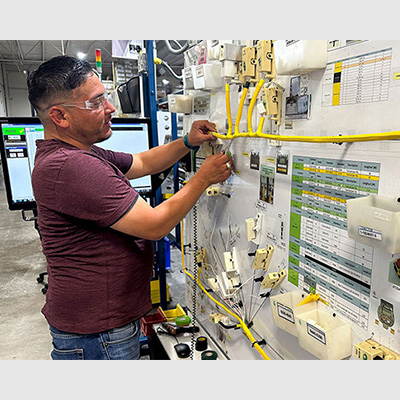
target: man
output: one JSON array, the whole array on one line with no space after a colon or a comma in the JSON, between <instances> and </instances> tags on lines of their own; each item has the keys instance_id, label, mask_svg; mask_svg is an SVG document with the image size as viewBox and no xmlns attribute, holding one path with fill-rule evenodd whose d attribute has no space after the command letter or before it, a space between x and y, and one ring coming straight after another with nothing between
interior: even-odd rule
<instances>
[{"instance_id":1,"label":"man","mask_svg":"<svg viewBox=\"0 0 400 400\"><path fill-rule=\"evenodd\" d=\"M152 240L163 238L185 216L208 186L225 180L230 176L233 166L228 156L222 153L207 158L199 170L178 193L153 209L129 184L130 179L161 172L179 160L193 147L214 139L209 132L215 130L215 125L207 121L196 121L186 137L135 155L105 150L94 145L107 139L111 134L111 116L115 109L106 96L104 87L87 62L61 55L43 63L28 79L29 99L44 127L45 139L37 141L37 150L32 178L34 193L38 208L38 224L42 239L42 247L48 263L49 286L42 311L49 324L53 343L52 359L139 359L140 318L152 309L149 282L152 274L153 258Z\"/></svg>"}]
</instances>

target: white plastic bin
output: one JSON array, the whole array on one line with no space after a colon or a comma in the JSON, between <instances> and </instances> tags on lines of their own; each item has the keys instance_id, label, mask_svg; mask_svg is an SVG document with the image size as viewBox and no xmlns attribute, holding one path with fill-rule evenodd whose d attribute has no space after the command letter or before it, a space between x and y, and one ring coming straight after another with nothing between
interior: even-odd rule
<instances>
[{"instance_id":1,"label":"white plastic bin","mask_svg":"<svg viewBox=\"0 0 400 400\"><path fill-rule=\"evenodd\" d=\"M326 69L328 49L327 40L278 40L274 42L274 49L277 75L295 75L308 73L320 69Z\"/></svg>"},{"instance_id":2,"label":"white plastic bin","mask_svg":"<svg viewBox=\"0 0 400 400\"><path fill-rule=\"evenodd\" d=\"M274 322L276 326L297 337L297 330L295 324L295 317L297 314L306 312L317 307L317 302L312 302L301 306L297 306L305 299L306 295L299 292L287 292L287 293L271 296L270 299L271 308Z\"/></svg>"},{"instance_id":3,"label":"white plastic bin","mask_svg":"<svg viewBox=\"0 0 400 400\"><path fill-rule=\"evenodd\" d=\"M352 354L352 333L350 324L342 320L333 314L317 308L316 309L296 315L296 321L297 335L299 344L302 348L319 358L325 360L339 360L347 357Z\"/></svg>"},{"instance_id":4,"label":"white plastic bin","mask_svg":"<svg viewBox=\"0 0 400 400\"><path fill-rule=\"evenodd\" d=\"M397 199L374 195L370 195L365 197L360 197L355 199L347 200L347 226L348 236L359 242L375 247L379 248L392 254L400 253L400 204Z\"/></svg>"}]
</instances>

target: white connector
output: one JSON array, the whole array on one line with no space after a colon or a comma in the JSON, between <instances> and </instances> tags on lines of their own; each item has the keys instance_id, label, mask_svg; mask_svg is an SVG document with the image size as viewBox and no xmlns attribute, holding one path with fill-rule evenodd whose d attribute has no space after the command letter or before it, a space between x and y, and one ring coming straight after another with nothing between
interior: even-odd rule
<instances>
[{"instance_id":1,"label":"white connector","mask_svg":"<svg viewBox=\"0 0 400 400\"><path fill-rule=\"evenodd\" d=\"M253 263L253 268L256 270L264 269L262 270L267 271L269 267L274 249L275 248L271 245L266 249L257 249Z\"/></svg>"},{"instance_id":2,"label":"white connector","mask_svg":"<svg viewBox=\"0 0 400 400\"><path fill-rule=\"evenodd\" d=\"M210 197L213 196L219 196L220 194L220 189L218 187L214 186L211 186L206 189L206 195Z\"/></svg>"},{"instance_id":3,"label":"white connector","mask_svg":"<svg viewBox=\"0 0 400 400\"><path fill-rule=\"evenodd\" d=\"M232 248L232 253L228 251L223 253L223 258L224 262L225 270L230 276L232 276L232 272L236 274L238 273L238 261L237 252L235 247Z\"/></svg>"},{"instance_id":4,"label":"white connector","mask_svg":"<svg viewBox=\"0 0 400 400\"><path fill-rule=\"evenodd\" d=\"M228 251L223 253L223 259L224 263L225 271L220 274L218 280L219 287L223 297L230 297L237 289L240 284L240 276L238 271L239 267L237 254L235 246L234 248L233 246L232 253Z\"/></svg>"},{"instance_id":5,"label":"white connector","mask_svg":"<svg viewBox=\"0 0 400 400\"><path fill-rule=\"evenodd\" d=\"M287 274L286 270L282 270L281 272L277 272L269 273L264 279L261 284L262 288L265 289L269 288L273 289L279 285L287 275Z\"/></svg>"},{"instance_id":6,"label":"white connector","mask_svg":"<svg viewBox=\"0 0 400 400\"><path fill-rule=\"evenodd\" d=\"M208 286L213 290L211 291L215 292L217 291L219 287L218 283L218 279L216 278L208 278L207 280Z\"/></svg>"},{"instance_id":7,"label":"white connector","mask_svg":"<svg viewBox=\"0 0 400 400\"><path fill-rule=\"evenodd\" d=\"M207 158L207 157L212 155L219 154L220 153L223 146L223 143L221 139L217 138L218 139L212 142L204 142L201 146L201 150L203 157Z\"/></svg>"},{"instance_id":8,"label":"white connector","mask_svg":"<svg viewBox=\"0 0 400 400\"><path fill-rule=\"evenodd\" d=\"M224 324L229 324L230 322L229 317L224 315L220 313L213 313L211 314L210 314L209 318L212 323L217 324L220 322L221 322Z\"/></svg>"},{"instance_id":9,"label":"white connector","mask_svg":"<svg viewBox=\"0 0 400 400\"><path fill-rule=\"evenodd\" d=\"M222 64L222 68L221 73L223 78L227 79L231 78L230 79L234 78L237 73L237 63L236 61L226 60L221 62Z\"/></svg>"},{"instance_id":10,"label":"white connector","mask_svg":"<svg viewBox=\"0 0 400 400\"><path fill-rule=\"evenodd\" d=\"M258 245L260 241L260 234L262 219L262 215L258 214L256 218L251 218L245 219L245 223L246 229L247 240L252 242Z\"/></svg>"},{"instance_id":11,"label":"white connector","mask_svg":"<svg viewBox=\"0 0 400 400\"><path fill-rule=\"evenodd\" d=\"M223 257L225 269L226 272L234 271L233 261L231 253L229 251L223 253Z\"/></svg>"},{"instance_id":12,"label":"white connector","mask_svg":"<svg viewBox=\"0 0 400 400\"><path fill-rule=\"evenodd\" d=\"M253 218L247 218L249 219L245 219L245 223L246 229L247 240L250 241L254 240L256 238L255 225L255 219Z\"/></svg>"}]
</instances>

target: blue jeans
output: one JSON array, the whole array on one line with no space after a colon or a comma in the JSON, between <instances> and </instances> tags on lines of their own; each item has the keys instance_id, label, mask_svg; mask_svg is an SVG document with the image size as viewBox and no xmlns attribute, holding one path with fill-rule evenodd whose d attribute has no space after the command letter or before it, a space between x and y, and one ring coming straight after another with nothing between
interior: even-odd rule
<instances>
[{"instance_id":1,"label":"blue jeans","mask_svg":"<svg viewBox=\"0 0 400 400\"><path fill-rule=\"evenodd\" d=\"M53 341L53 349L51 353L52 360L138 360L140 357L140 345L139 341L141 332L140 327L140 319L122 327L99 333L83 335L65 332L61 331L50 325L50 331Z\"/></svg>"}]
</instances>

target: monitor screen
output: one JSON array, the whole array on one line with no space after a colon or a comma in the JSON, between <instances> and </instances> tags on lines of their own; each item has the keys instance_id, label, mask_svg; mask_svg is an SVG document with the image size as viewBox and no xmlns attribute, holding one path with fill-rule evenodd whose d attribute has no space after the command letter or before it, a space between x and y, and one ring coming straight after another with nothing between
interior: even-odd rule
<instances>
[{"instance_id":1,"label":"monitor screen","mask_svg":"<svg viewBox=\"0 0 400 400\"><path fill-rule=\"evenodd\" d=\"M42 125L37 117L0 117L0 152L8 205L10 210L26 210L35 209L36 205L31 182L31 175L33 168L36 149L35 140L44 138L44 131ZM150 120L145 118L112 118L112 134L109 139L96 145L111 150L132 153L137 153L147 150L152 147L152 141ZM131 184L141 195L149 195L153 193L153 177L148 176L131 180Z\"/></svg>"}]
</instances>

